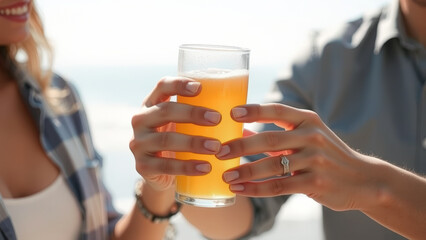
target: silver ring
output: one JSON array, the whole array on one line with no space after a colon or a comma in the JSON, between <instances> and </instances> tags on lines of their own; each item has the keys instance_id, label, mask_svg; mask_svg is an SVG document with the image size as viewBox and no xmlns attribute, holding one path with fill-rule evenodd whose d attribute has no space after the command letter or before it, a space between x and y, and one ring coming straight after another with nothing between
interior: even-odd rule
<instances>
[{"instance_id":1,"label":"silver ring","mask_svg":"<svg viewBox=\"0 0 426 240\"><path fill-rule=\"evenodd\" d=\"M289 160L285 157L287 156L281 155L280 156L281 160L281 164L283 167L283 175L281 176L284 176L288 174L289 172L290 174Z\"/></svg>"}]
</instances>

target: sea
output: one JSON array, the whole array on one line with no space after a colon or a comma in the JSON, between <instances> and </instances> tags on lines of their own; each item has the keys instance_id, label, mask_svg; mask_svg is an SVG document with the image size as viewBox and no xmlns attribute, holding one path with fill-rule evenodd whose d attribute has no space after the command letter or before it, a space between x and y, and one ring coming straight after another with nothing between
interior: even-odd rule
<instances>
[{"instance_id":1,"label":"sea","mask_svg":"<svg viewBox=\"0 0 426 240\"><path fill-rule=\"evenodd\" d=\"M124 213L128 212L134 202L133 187L139 176L135 169L135 163L134 158L128 146L130 140L132 136L131 119L139 110L143 100L152 90L160 79L165 76L176 76L177 67L172 65L110 66L63 66L55 67L55 71L73 83L77 88L84 103L96 148L103 157L103 168L102 172L105 185L111 193L114 200L114 204L117 209ZM279 239L302 239L319 240L323 239L321 207L320 205L304 195L296 194L282 207L271 230L254 239L270 240ZM251 66L249 80L248 103L261 103L273 84L280 69L278 66ZM193 240L204 239L200 233L186 221L182 215L178 215L171 219L177 230L176 239L180 240L189 239Z\"/></svg>"}]
</instances>

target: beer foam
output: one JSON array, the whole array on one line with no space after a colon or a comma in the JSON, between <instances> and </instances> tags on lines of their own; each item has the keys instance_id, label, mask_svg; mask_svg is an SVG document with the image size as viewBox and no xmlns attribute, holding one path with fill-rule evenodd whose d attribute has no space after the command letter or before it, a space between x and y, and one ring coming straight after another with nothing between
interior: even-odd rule
<instances>
[{"instance_id":1,"label":"beer foam","mask_svg":"<svg viewBox=\"0 0 426 240\"><path fill-rule=\"evenodd\" d=\"M179 74L180 76L197 79L212 79L231 78L241 76L247 76L249 75L249 71L245 69L230 70L228 69L209 68L209 69L202 70L198 70L180 73Z\"/></svg>"}]
</instances>

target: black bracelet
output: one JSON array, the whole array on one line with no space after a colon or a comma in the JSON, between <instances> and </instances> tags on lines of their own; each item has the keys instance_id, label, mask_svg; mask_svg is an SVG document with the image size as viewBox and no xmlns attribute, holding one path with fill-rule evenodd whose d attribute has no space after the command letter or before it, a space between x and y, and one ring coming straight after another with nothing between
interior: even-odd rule
<instances>
[{"instance_id":1,"label":"black bracelet","mask_svg":"<svg viewBox=\"0 0 426 240\"><path fill-rule=\"evenodd\" d=\"M163 216L161 216L154 214L145 207L141 199L142 194L142 190L143 180L141 180L136 183L135 190L136 203L139 209L143 216L149 220L154 223L160 223L166 221L167 221L173 216L179 213L182 204L178 202L175 202L171 208L171 210L167 215Z\"/></svg>"}]
</instances>

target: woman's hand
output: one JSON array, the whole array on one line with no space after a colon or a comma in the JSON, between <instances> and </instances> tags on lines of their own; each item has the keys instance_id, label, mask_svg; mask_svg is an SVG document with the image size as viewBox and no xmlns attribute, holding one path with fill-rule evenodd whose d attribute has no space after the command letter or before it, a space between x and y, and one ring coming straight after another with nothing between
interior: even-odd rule
<instances>
[{"instance_id":1,"label":"woman's hand","mask_svg":"<svg viewBox=\"0 0 426 240\"><path fill-rule=\"evenodd\" d=\"M270 153L269 157L228 170L223 176L224 180L230 184L231 191L241 195L262 197L301 193L305 194L320 203L335 210L360 209L369 205L372 200L377 201L376 197L381 196L376 187L380 185L379 179L375 178L374 165L384 162L378 159L362 155L351 149L341 140L324 124L316 113L278 104L268 104L264 105L245 105L234 108L231 115L237 122L255 122L274 123L284 130L259 133L231 141L223 145L217 157L223 159L228 159L240 156L262 153ZM291 176L285 177L276 177L283 174L283 168L279 154L285 155L289 161Z\"/></svg>"},{"instance_id":2,"label":"woman's hand","mask_svg":"<svg viewBox=\"0 0 426 240\"><path fill-rule=\"evenodd\" d=\"M151 93L144 101L140 112L132 117L132 124L134 135L129 145L136 161L136 169L148 183L154 188L158 190L164 190L174 185L175 175L203 175L211 171L211 166L208 162L199 160L183 160L175 159L174 152L179 151L191 152L203 154L216 154L219 150L221 145L218 140L199 136L191 136L180 134L175 132L175 123L191 123L206 126L210 126L217 125L221 120L221 115L217 112L213 110L201 107L192 106L169 101L171 96L178 95L190 97L195 96L201 91L201 87L200 83L187 78L179 77L164 77L157 85Z\"/></svg>"}]
</instances>

